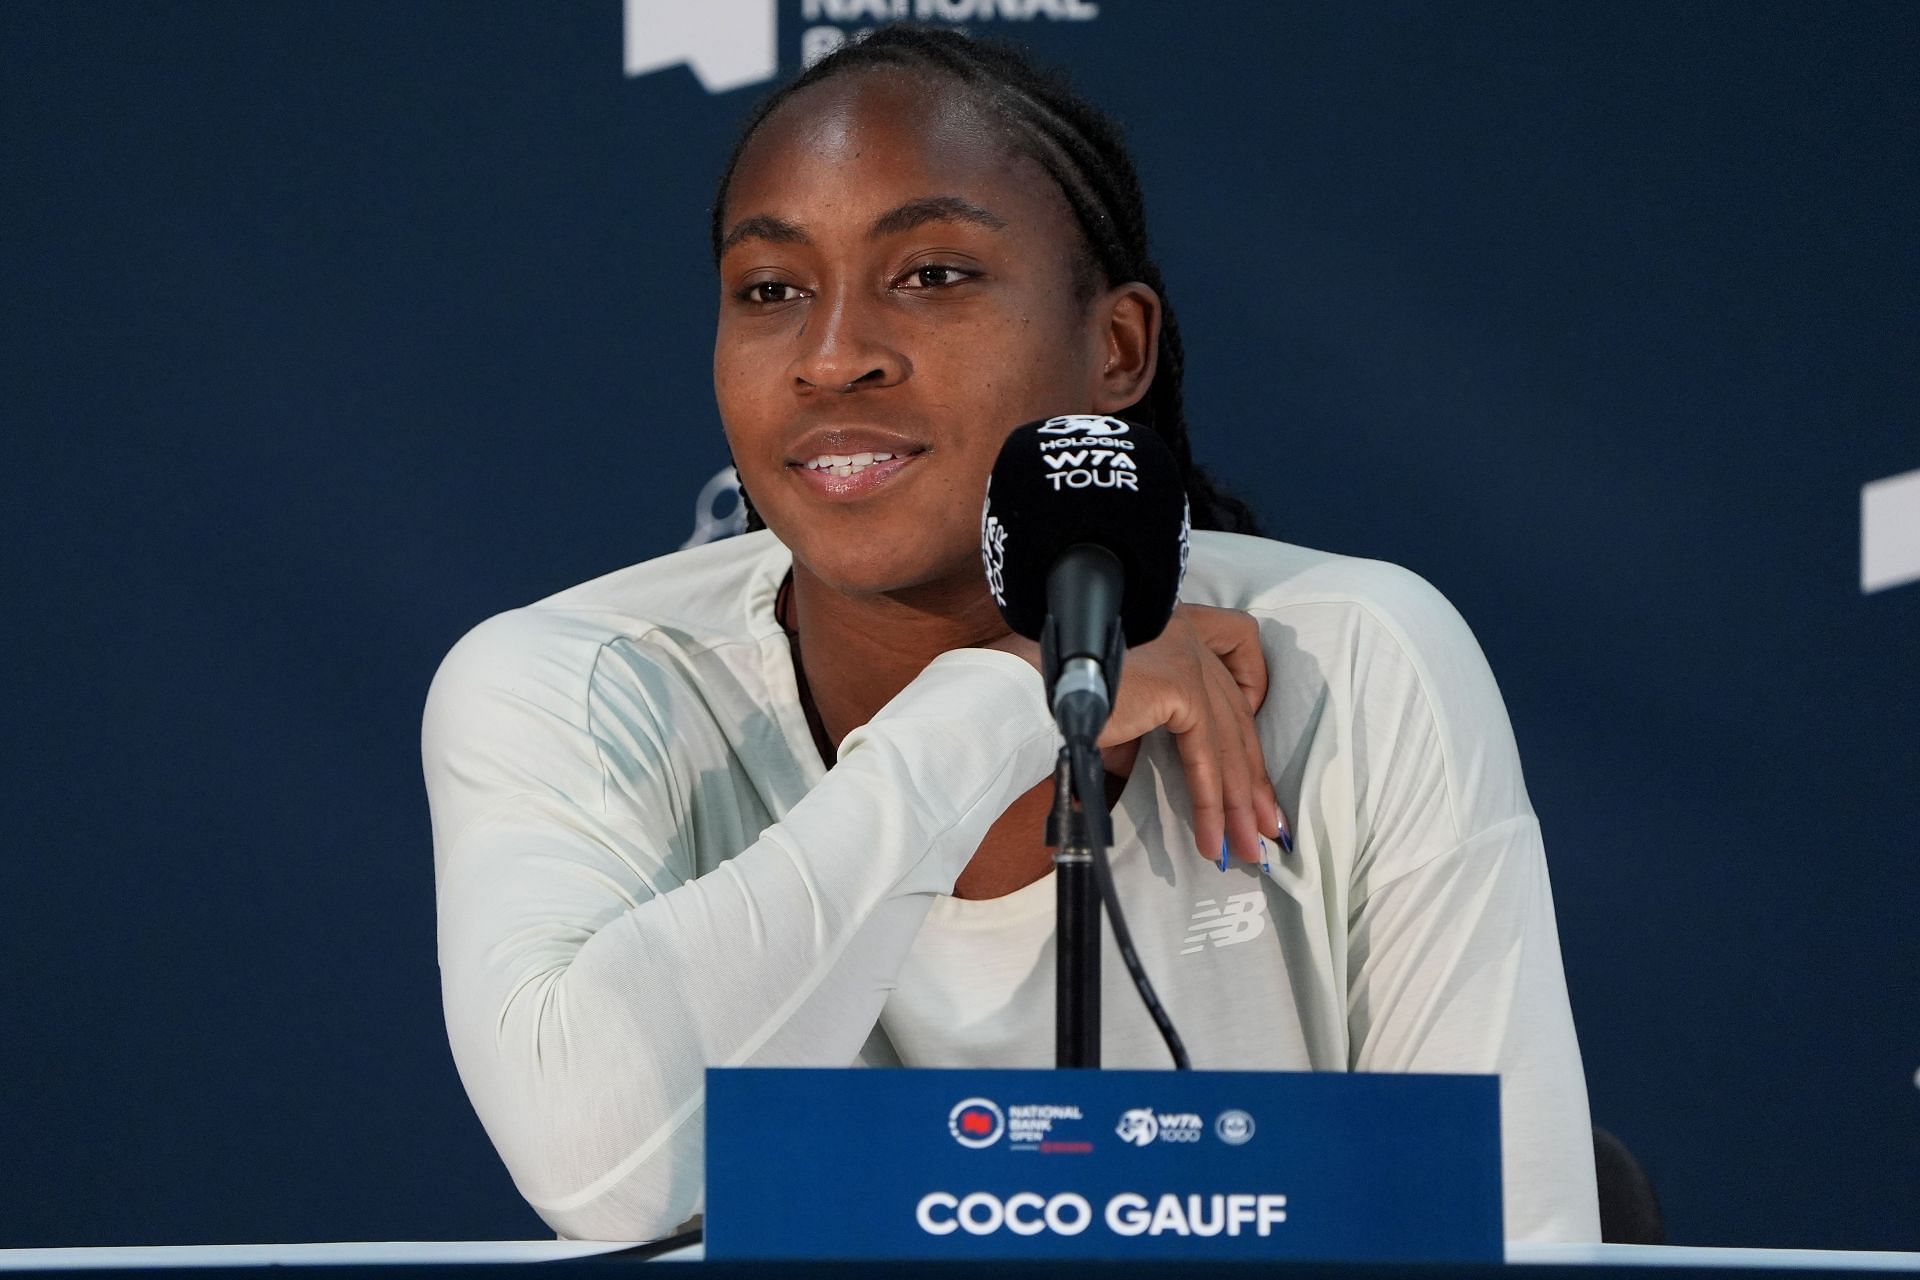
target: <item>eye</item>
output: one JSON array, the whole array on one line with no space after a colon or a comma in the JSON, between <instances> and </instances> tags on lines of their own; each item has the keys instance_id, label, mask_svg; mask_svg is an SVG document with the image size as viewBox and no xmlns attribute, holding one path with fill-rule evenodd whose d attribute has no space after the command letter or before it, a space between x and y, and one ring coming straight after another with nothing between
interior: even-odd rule
<instances>
[{"instance_id":1,"label":"eye","mask_svg":"<svg viewBox=\"0 0 1920 1280\"><path fill-rule=\"evenodd\" d=\"M742 301L755 304L776 304L795 300L802 296L802 291L796 286L781 280L763 280L750 283L737 294Z\"/></svg>"},{"instance_id":2,"label":"eye","mask_svg":"<svg viewBox=\"0 0 1920 1280\"><path fill-rule=\"evenodd\" d=\"M899 281L896 287L911 289L938 289L951 287L972 278L975 274L958 267L942 264L926 264L913 269Z\"/></svg>"}]
</instances>

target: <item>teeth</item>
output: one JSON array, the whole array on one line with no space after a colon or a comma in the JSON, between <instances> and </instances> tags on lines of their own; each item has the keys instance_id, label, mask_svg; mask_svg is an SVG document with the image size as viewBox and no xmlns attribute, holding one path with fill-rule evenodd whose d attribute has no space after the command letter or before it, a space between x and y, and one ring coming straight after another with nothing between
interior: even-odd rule
<instances>
[{"instance_id":1,"label":"teeth","mask_svg":"<svg viewBox=\"0 0 1920 1280\"><path fill-rule=\"evenodd\" d=\"M862 452L851 455L822 454L804 463L809 470L822 471L838 476L845 476L872 464L891 460L898 455L888 452Z\"/></svg>"}]
</instances>

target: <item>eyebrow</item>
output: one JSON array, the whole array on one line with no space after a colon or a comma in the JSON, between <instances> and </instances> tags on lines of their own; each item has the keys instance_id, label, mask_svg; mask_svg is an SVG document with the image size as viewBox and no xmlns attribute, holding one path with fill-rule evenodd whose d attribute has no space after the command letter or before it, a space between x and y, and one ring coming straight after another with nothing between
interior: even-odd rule
<instances>
[{"instance_id":1,"label":"eyebrow","mask_svg":"<svg viewBox=\"0 0 1920 1280\"><path fill-rule=\"evenodd\" d=\"M984 208L957 196L941 195L909 201L875 219L868 231L868 239L877 239L903 232L933 221L953 221L970 222L997 231L1006 228L1006 221Z\"/></svg>"},{"instance_id":2,"label":"eyebrow","mask_svg":"<svg viewBox=\"0 0 1920 1280\"><path fill-rule=\"evenodd\" d=\"M871 240L901 233L931 222L942 221L970 222L996 231L1006 228L1006 221L985 208L957 196L941 195L911 200L878 216L869 227L867 237ZM784 244L806 244L811 240L802 225L764 213L746 218L729 230L721 245L722 254L749 238Z\"/></svg>"}]
</instances>

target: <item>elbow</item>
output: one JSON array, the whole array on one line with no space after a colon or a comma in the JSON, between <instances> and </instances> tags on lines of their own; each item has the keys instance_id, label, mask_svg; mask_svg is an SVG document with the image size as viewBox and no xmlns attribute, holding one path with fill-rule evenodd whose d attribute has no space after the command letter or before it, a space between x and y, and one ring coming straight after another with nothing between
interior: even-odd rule
<instances>
[{"instance_id":1,"label":"elbow","mask_svg":"<svg viewBox=\"0 0 1920 1280\"><path fill-rule=\"evenodd\" d=\"M616 1043L590 1018L582 1028L570 1027L561 972L517 990L499 1009L477 1018L459 1018L448 1000L448 1032L455 1062L469 1099L521 1195L548 1225L565 1238L636 1241L662 1238L703 1209L703 1083L699 1074L678 1089L630 1043Z\"/></svg>"},{"instance_id":2,"label":"elbow","mask_svg":"<svg viewBox=\"0 0 1920 1280\"><path fill-rule=\"evenodd\" d=\"M654 1150L600 1150L593 1134L580 1135L590 1146L557 1169L546 1157L539 1160L544 1180L537 1187L524 1182L510 1159L508 1165L529 1205L563 1238L636 1242L664 1238L703 1210L703 1142L695 1104L693 1114L667 1134Z\"/></svg>"}]
</instances>

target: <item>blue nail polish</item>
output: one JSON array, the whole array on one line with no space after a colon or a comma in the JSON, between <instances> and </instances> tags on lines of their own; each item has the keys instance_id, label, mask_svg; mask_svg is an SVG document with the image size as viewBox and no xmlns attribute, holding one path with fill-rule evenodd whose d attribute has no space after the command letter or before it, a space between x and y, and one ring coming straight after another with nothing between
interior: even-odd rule
<instances>
[{"instance_id":1,"label":"blue nail polish","mask_svg":"<svg viewBox=\"0 0 1920 1280\"><path fill-rule=\"evenodd\" d=\"M1282 849L1288 854L1293 854L1295 845L1292 834L1286 825L1281 824L1276 838Z\"/></svg>"},{"instance_id":2,"label":"blue nail polish","mask_svg":"<svg viewBox=\"0 0 1920 1280\"><path fill-rule=\"evenodd\" d=\"M1261 869L1263 873L1270 873L1271 869L1267 851L1267 844L1263 837L1258 841L1261 854Z\"/></svg>"},{"instance_id":3,"label":"blue nail polish","mask_svg":"<svg viewBox=\"0 0 1920 1280\"><path fill-rule=\"evenodd\" d=\"M1220 853L1220 871L1227 872L1229 865L1229 846L1227 840L1223 837Z\"/></svg>"}]
</instances>

